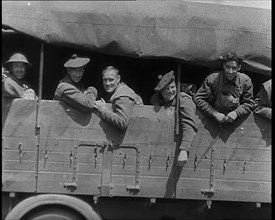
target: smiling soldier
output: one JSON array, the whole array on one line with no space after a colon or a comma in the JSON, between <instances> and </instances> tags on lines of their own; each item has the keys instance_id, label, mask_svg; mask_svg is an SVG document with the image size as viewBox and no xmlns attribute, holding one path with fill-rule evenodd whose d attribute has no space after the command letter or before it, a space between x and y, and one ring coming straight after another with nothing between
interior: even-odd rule
<instances>
[{"instance_id":1,"label":"smiling soldier","mask_svg":"<svg viewBox=\"0 0 275 220\"><path fill-rule=\"evenodd\" d=\"M103 86L105 90L108 94L108 99L106 101L112 103L112 110L109 110L106 105L106 103L104 99L98 100L95 103L95 109L99 112L102 119L113 125L121 130L125 130L128 126L129 121L135 104L139 105L143 103L141 97L135 93L132 89L125 84L126 83L121 82L121 77L119 73L118 69L112 66L108 66L103 70L102 74Z\"/></svg>"},{"instance_id":2,"label":"smiling soldier","mask_svg":"<svg viewBox=\"0 0 275 220\"><path fill-rule=\"evenodd\" d=\"M91 86L86 89L85 90L83 86L80 82L83 76L85 69L86 65L89 63L90 59L85 57L79 57L75 54L63 65L66 69L67 73L65 77L60 81L54 95L54 100L61 100L65 102L69 105L79 110L84 112L91 111L94 107L94 103L96 99L97 95L97 91L95 87Z\"/></svg>"},{"instance_id":3,"label":"smiling soldier","mask_svg":"<svg viewBox=\"0 0 275 220\"><path fill-rule=\"evenodd\" d=\"M194 136L196 135L197 129L197 119L195 114L196 110L196 106L192 99L192 97L184 92L181 92L179 98L179 110L180 122L179 120L180 126L180 141L179 148L180 152L177 161L177 165L182 166L186 163ZM163 76L160 75L158 76L159 80L158 85L153 89L157 92L151 97L151 104L157 106L176 106L176 99L177 91L175 81L174 73L175 72L171 71Z\"/></svg>"},{"instance_id":4,"label":"smiling soldier","mask_svg":"<svg viewBox=\"0 0 275 220\"><path fill-rule=\"evenodd\" d=\"M37 97L34 90L30 88L30 85L25 81L25 77L27 72L27 68L31 66L31 63L29 63L26 57L26 56L21 53L14 53L6 63L8 66L9 71L5 71L4 75L5 77L3 79L3 67L2 70L2 96L8 98L34 99L37 99Z\"/></svg>"},{"instance_id":5,"label":"smiling soldier","mask_svg":"<svg viewBox=\"0 0 275 220\"><path fill-rule=\"evenodd\" d=\"M213 73L206 78L194 97L194 101L199 109L203 111L207 116L214 117L219 124L226 122L232 123L239 117L243 115L248 114L252 111L254 107L253 94L253 85L250 78L245 74L239 72L241 68L242 58L238 57L235 53L229 53L222 57L223 63L223 71Z\"/></svg>"}]
</instances>

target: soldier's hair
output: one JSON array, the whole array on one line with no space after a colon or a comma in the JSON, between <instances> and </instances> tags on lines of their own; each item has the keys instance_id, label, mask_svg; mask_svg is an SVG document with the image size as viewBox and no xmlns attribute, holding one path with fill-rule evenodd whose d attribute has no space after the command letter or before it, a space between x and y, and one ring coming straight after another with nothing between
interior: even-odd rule
<instances>
[{"instance_id":1,"label":"soldier's hair","mask_svg":"<svg viewBox=\"0 0 275 220\"><path fill-rule=\"evenodd\" d=\"M119 75L119 70L117 69L113 66L107 66L102 72L102 77L103 75L103 74L107 72L112 71L116 72L117 75Z\"/></svg>"},{"instance_id":2,"label":"soldier's hair","mask_svg":"<svg viewBox=\"0 0 275 220\"><path fill-rule=\"evenodd\" d=\"M228 53L223 56L219 57L221 58L223 62L234 61L236 61L239 66L243 61L243 58L239 56L235 53L231 53L233 52L229 53Z\"/></svg>"}]
</instances>

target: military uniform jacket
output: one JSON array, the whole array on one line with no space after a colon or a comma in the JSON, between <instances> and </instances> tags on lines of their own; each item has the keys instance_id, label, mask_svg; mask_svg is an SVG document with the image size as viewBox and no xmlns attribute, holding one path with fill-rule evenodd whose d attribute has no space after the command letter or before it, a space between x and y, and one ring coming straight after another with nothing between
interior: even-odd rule
<instances>
[{"instance_id":1,"label":"military uniform jacket","mask_svg":"<svg viewBox=\"0 0 275 220\"><path fill-rule=\"evenodd\" d=\"M58 100L63 101L69 105L81 111L87 112L92 110L94 108L94 104L97 96L97 89L91 86L89 87L85 90L82 85L78 83L78 84L74 83L68 75L66 75L59 83L55 92L54 99L54 100Z\"/></svg>"},{"instance_id":2,"label":"military uniform jacket","mask_svg":"<svg viewBox=\"0 0 275 220\"><path fill-rule=\"evenodd\" d=\"M255 102L256 107L254 111L255 113L271 119L272 113L271 114L272 102L272 85L271 80L266 81L268 82L263 83L263 84L256 97Z\"/></svg>"},{"instance_id":3,"label":"military uniform jacket","mask_svg":"<svg viewBox=\"0 0 275 220\"><path fill-rule=\"evenodd\" d=\"M180 96L180 104L179 108L180 118L180 138L181 140L180 145L180 149L189 151L191 147L191 144L196 133L198 129L197 125L198 123L198 118L196 114L196 106L194 102L193 101L191 96L181 91ZM151 97L151 104L157 106L176 106L176 98L170 102L169 103L165 103L160 93L158 92Z\"/></svg>"},{"instance_id":4,"label":"military uniform jacket","mask_svg":"<svg viewBox=\"0 0 275 220\"><path fill-rule=\"evenodd\" d=\"M202 85L198 90L194 97L194 101L199 109L200 109L209 116L213 116L213 113L217 111L227 114L229 112L234 110L239 117L243 115L247 114L253 110L255 105L253 98L253 85L249 77L243 73L238 72L236 77L233 81L229 81L226 77L223 72L217 72L208 76L205 80Z\"/></svg>"},{"instance_id":5,"label":"military uniform jacket","mask_svg":"<svg viewBox=\"0 0 275 220\"><path fill-rule=\"evenodd\" d=\"M112 103L112 110L107 109L99 109L100 114L102 119L103 119L118 128L122 130L125 130L128 126L131 115L135 104L141 104L143 103L140 97L130 88L125 84L124 83L120 83L115 91L111 96L108 101Z\"/></svg>"},{"instance_id":6,"label":"military uniform jacket","mask_svg":"<svg viewBox=\"0 0 275 220\"><path fill-rule=\"evenodd\" d=\"M35 94L34 90L30 88L29 84L23 80L19 80L14 77L13 75L9 74L10 75L5 75L5 76L2 80L2 97L8 98L12 98L31 99L37 99L37 97Z\"/></svg>"}]
</instances>

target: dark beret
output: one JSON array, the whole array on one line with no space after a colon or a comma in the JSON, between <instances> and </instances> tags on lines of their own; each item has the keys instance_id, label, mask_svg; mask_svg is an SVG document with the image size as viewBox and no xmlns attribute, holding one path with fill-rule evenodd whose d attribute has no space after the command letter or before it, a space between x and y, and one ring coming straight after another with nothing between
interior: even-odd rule
<instances>
[{"instance_id":1,"label":"dark beret","mask_svg":"<svg viewBox=\"0 0 275 220\"><path fill-rule=\"evenodd\" d=\"M64 64L64 67L69 68L76 68L84 66L88 63L89 63L90 59L86 57L85 58L83 57L79 57L75 54L73 54L71 58Z\"/></svg>"},{"instance_id":2,"label":"dark beret","mask_svg":"<svg viewBox=\"0 0 275 220\"><path fill-rule=\"evenodd\" d=\"M159 81L157 85L154 89L155 91L159 91L163 89L164 87L174 81L175 81L174 71L171 71L169 72L162 76L163 75L159 75L158 77Z\"/></svg>"}]
</instances>

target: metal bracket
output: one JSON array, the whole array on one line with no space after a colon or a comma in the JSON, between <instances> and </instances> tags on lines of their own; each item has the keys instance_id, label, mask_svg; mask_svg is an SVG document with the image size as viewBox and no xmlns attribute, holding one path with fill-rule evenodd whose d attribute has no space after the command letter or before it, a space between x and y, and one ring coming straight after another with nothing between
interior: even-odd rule
<instances>
[{"instance_id":1,"label":"metal bracket","mask_svg":"<svg viewBox=\"0 0 275 220\"><path fill-rule=\"evenodd\" d=\"M45 150L44 161L43 168L45 168L47 159L48 159L48 152L46 148Z\"/></svg>"},{"instance_id":2,"label":"metal bracket","mask_svg":"<svg viewBox=\"0 0 275 220\"><path fill-rule=\"evenodd\" d=\"M21 165L22 158L24 153L22 149L23 147L22 148L22 143L19 143L18 147L19 155L19 162Z\"/></svg>"},{"instance_id":3,"label":"metal bracket","mask_svg":"<svg viewBox=\"0 0 275 220\"><path fill-rule=\"evenodd\" d=\"M203 189L202 188L201 193L208 198L211 198L214 194L215 190L214 192L214 189Z\"/></svg>"},{"instance_id":4,"label":"metal bracket","mask_svg":"<svg viewBox=\"0 0 275 220\"><path fill-rule=\"evenodd\" d=\"M133 186L128 185L127 188L126 186L127 191L134 192L139 192L140 190L140 189L139 185Z\"/></svg>"},{"instance_id":5,"label":"metal bracket","mask_svg":"<svg viewBox=\"0 0 275 220\"><path fill-rule=\"evenodd\" d=\"M150 170L152 162L152 157L150 153L149 161L148 162L149 164L148 169Z\"/></svg>"},{"instance_id":6,"label":"metal bracket","mask_svg":"<svg viewBox=\"0 0 275 220\"><path fill-rule=\"evenodd\" d=\"M35 135L39 135L40 133L40 127L39 126L35 126Z\"/></svg>"},{"instance_id":7,"label":"metal bracket","mask_svg":"<svg viewBox=\"0 0 275 220\"><path fill-rule=\"evenodd\" d=\"M72 182L70 183L64 183L63 186L65 188L71 188L76 189L77 187L77 186L76 182Z\"/></svg>"},{"instance_id":8,"label":"metal bracket","mask_svg":"<svg viewBox=\"0 0 275 220\"><path fill-rule=\"evenodd\" d=\"M128 185L125 189L131 193L137 194L140 190L139 183L140 167L140 149L138 147L134 146L121 145L120 148L131 148L136 150L136 166L135 181L135 185L133 186ZM126 158L126 153L125 156Z\"/></svg>"},{"instance_id":9,"label":"metal bracket","mask_svg":"<svg viewBox=\"0 0 275 220\"><path fill-rule=\"evenodd\" d=\"M76 190L77 186L76 180L77 172L77 153L78 147L76 146L74 150L75 151L71 151L70 156L70 168L72 164L73 165L72 180L72 182L67 183L63 183L63 187L67 189L68 190L72 191Z\"/></svg>"},{"instance_id":10,"label":"metal bracket","mask_svg":"<svg viewBox=\"0 0 275 220\"><path fill-rule=\"evenodd\" d=\"M113 192L113 185L106 185L102 186L98 186L98 195L101 196L108 196L112 197L113 195L112 190Z\"/></svg>"},{"instance_id":11,"label":"metal bracket","mask_svg":"<svg viewBox=\"0 0 275 220\"><path fill-rule=\"evenodd\" d=\"M198 163L197 155L196 154L194 161L194 171L195 173Z\"/></svg>"}]
</instances>

